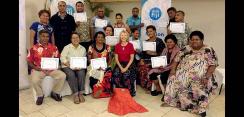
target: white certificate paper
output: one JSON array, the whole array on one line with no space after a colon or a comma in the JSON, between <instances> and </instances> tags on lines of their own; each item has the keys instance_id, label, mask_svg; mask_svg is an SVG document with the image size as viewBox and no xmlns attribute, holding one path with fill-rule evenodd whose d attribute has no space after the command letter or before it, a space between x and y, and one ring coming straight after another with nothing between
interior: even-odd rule
<instances>
[{"instance_id":1,"label":"white certificate paper","mask_svg":"<svg viewBox=\"0 0 244 117\"><path fill-rule=\"evenodd\" d=\"M140 41L138 40L134 40L129 42L132 43L135 50L140 49Z\"/></svg>"},{"instance_id":2,"label":"white certificate paper","mask_svg":"<svg viewBox=\"0 0 244 117\"><path fill-rule=\"evenodd\" d=\"M117 44L118 42L119 44L119 37L115 36L106 36L105 38L107 46L108 45L113 46Z\"/></svg>"},{"instance_id":3,"label":"white certificate paper","mask_svg":"<svg viewBox=\"0 0 244 117\"><path fill-rule=\"evenodd\" d=\"M101 66L102 69L106 69L107 67L107 65L106 58L104 57L101 58L91 59L91 65L92 69L99 69Z\"/></svg>"},{"instance_id":4,"label":"white certificate paper","mask_svg":"<svg viewBox=\"0 0 244 117\"><path fill-rule=\"evenodd\" d=\"M54 58L42 57L41 60L41 68L44 70L54 70L58 69L59 65L59 58Z\"/></svg>"},{"instance_id":5,"label":"white certificate paper","mask_svg":"<svg viewBox=\"0 0 244 117\"><path fill-rule=\"evenodd\" d=\"M83 69L87 68L87 57L70 57L70 67L71 69L78 68Z\"/></svg>"},{"instance_id":6,"label":"white certificate paper","mask_svg":"<svg viewBox=\"0 0 244 117\"><path fill-rule=\"evenodd\" d=\"M80 22L87 22L87 17L86 12L82 13L76 13L72 14L74 15L75 22L79 21Z\"/></svg>"},{"instance_id":7,"label":"white certificate paper","mask_svg":"<svg viewBox=\"0 0 244 117\"><path fill-rule=\"evenodd\" d=\"M170 29L172 33L185 33L185 23L182 23L170 22Z\"/></svg>"},{"instance_id":8,"label":"white certificate paper","mask_svg":"<svg viewBox=\"0 0 244 117\"><path fill-rule=\"evenodd\" d=\"M96 18L95 21L95 27L99 28L103 28L103 27L107 26L107 20L100 19Z\"/></svg>"},{"instance_id":9,"label":"white certificate paper","mask_svg":"<svg viewBox=\"0 0 244 117\"><path fill-rule=\"evenodd\" d=\"M124 28L114 28L114 36L119 36L120 34L123 30L126 31L126 29Z\"/></svg>"},{"instance_id":10,"label":"white certificate paper","mask_svg":"<svg viewBox=\"0 0 244 117\"><path fill-rule=\"evenodd\" d=\"M146 50L152 51L156 51L156 42L151 42L143 41L143 51L148 51Z\"/></svg>"},{"instance_id":11,"label":"white certificate paper","mask_svg":"<svg viewBox=\"0 0 244 117\"><path fill-rule=\"evenodd\" d=\"M159 56L157 57L151 57L152 68L157 68L163 66L163 67L167 65L167 57L165 56Z\"/></svg>"}]
</instances>

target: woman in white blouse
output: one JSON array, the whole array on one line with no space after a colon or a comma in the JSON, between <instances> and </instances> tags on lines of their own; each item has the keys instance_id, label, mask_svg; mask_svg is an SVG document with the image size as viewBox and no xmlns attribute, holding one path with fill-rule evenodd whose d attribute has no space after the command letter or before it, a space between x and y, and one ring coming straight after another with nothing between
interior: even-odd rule
<instances>
[{"instance_id":1,"label":"woman in white blouse","mask_svg":"<svg viewBox=\"0 0 244 117\"><path fill-rule=\"evenodd\" d=\"M79 43L79 35L76 33L72 33L71 38L71 43L65 46L61 54L61 59L62 69L66 74L67 78L66 78L73 93L74 99L74 103L77 104L78 104L85 101L84 96L83 98L81 90L82 91L84 90L85 74L85 69L77 68L70 68L70 58L73 57L86 57L86 49L82 46Z\"/></svg>"}]
</instances>

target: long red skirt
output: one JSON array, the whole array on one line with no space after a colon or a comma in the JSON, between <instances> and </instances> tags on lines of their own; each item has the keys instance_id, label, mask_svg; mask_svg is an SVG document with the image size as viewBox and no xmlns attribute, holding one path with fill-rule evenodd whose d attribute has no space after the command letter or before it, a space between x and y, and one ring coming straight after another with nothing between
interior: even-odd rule
<instances>
[{"instance_id":1,"label":"long red skirt","mask_svg":"<svg viewBox=\"0 0 244 117\"><path fill-rule=\"evenodd\" d=\"M129 90L125 88L114 88L113 93L115 94L110 98L108 106L108 112L113 113L119 115L125 115L125 114L138 112L139 113L148 112L148 110L141 105L136 102L131 96Z\"/></svg>"}]
</instances>

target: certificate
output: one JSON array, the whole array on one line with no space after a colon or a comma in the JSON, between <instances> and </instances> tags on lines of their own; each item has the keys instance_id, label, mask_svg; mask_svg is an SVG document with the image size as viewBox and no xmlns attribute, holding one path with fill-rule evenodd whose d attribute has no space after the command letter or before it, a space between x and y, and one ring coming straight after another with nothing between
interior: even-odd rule
<instances>
[{"instance_id":1,"label":"certificate","mask_svg":"<svg viewBox=\"0 0 244 117\"><path fill-rule=\"evenodd\" d=\"M114 36L119 36L120 34L123 30L126 31L126 29L124 28L114 28Z\"/></svg>"},{"instance_id":2,"label":"certificate","mask_svg":"<svg viewBox=\"0 0 244 117\"><path fill-rule=\"evenodd\" d=\"M112 46L117 45L115 44L119 43L119 37L115 36L107 36L105 37L106 41L106 44Z\"/></svg>"},{"instance_id":3,"label":"certificate","mask_svg":"<svg viewBox=\"0 0 244 117\"><path fill-rule=\"evenodd\" d=\"M87 22L87 17L86 12L82 13L76 13L72 14L74 15L75 22L79 21L80 22Z\"/></svg>"},{"instance_id":4,"label":"certificate","mask_svg":"<svg viewBox=\"0 0 244 117\"><path fill-rule=\"evenodd\" d=\"M172 33L185 33L185 23L182 23L170 22L170 29Z\"/></svg>"},{"instance_id":5,"label":"certificate","mask_svg":"<svg viewBox=\"0 0 244 117\"><path fill-rule=\"evenodd\" d=\"M95 21L95 27L99 28L103 28L103 27L107 26L107 20L100 19L96 18Z\"/></svg>"},{"instance_id":6,"label":"certificate","mask_svg":"<svg viewBox=\"0 0 244 117\"><path fill-rule=\"evenodd\" d=\"M87 57L70 57L70 68L73 69L77 68L81 68L85 69L87 66Z\"/></svg>"},{"instance_id":7,"label":"certificate","mask_svg":"<svg viewBox=\"0 0 244 117\"><path fill-rule=\"evenodd\" d=\"M102 69L106 69L107 67L107 65L106 58L104 57L101 58L91 59L91 65L92 69L99 69L101 66Z\"/></svg>"},{"instance_id":8,"label":"certificate","mask_svg":"<svg viewBox=\"0 0 244 117\"><path fill-rule=\"evenodd\" d=\"M138 40L133 40L135 41L130 41L130 43L132 43L135 50L140 49L140 41Z\"/></svg>"},{"instance_id":9,"label":"certificate","mask_svg":"<svg viewBox=\"0 0 244 117\"><path fill-rule=\"evenodd\" d=\"M54 70L58 69L59 65L59 58L52 58L42 57L41 60L41 68L44 70Z\"/></svg>"},{"instance_id":10,"label":"certificate","mask_svg":"<svg viewBox=\"0 0 244 117\"><path fill-rule=\"evenodd\" d=\"M151 42L143 41L143 51L147 51L148 50L152 51L156 51L156 42Z\"/></svg>"},{"instance_id":11,"label":"certificate","mask_svg":"<svg viewBox=\"0 0 244 117\"><path fill-rule=\"evenodd\" d=\"M151 57L151 60L152 68L157 68L163 66L163 67L167 65L167 57L165 56L160 56L156 57Z\"/></svg>"}]
</instances>

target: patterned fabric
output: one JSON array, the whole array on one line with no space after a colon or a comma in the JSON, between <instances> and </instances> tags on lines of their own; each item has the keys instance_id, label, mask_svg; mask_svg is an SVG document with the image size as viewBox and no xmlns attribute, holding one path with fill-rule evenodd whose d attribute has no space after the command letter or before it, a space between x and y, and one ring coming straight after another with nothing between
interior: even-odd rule
<instances>
[{"instance_id":1,"label":"patterned fabric","mask_svg":"<svg viewBox=\"0 0 244 117\"><path fill-rule=\"evenodd\" d=\"M217 88L217 83L215 80L215 75L213 74L211 78L209 80L207 85L204 85L202 82L205 76L210 65L218 66L217 59L217 57L213 48L206 46L202 47L201 49L197 51L193 51L191 47L187 46L179 52L176 56L174 60L179 63L176 70L176 76L173 76L168 79L164 100L167 103L172 106L176 106L182 110L187 110L193 113L202 113L206 111L206 108L208 104L208 99L212 91Z\"/></svg>"},{"instance_id":2,"label":"patterned fabric","mask_svg":"<svg viewBox=\"0 0 244 117\"><path fill-rule=\"evenodd\" d=\"M77 26L75 31L79 34L80 38L80 42L90 42L91 40L90 33L89 28L90 30L90 23L91 25L90 19L87 18L87 22L79 22L81 23Z\"/></svg>"},{"instance_id":3,"label":"patterned fabric","mask_svg":"<svg viewBox=\"0 0 244 117\"><path fill-rule=\"evenodd\" d=\"M131 95L133 96L137 95L136 94L134 83L136 79L136 67L134 63L132 63L128 70L124 73L121 73L120 67L116 66L113 73L112 82L115 86L117 88L128 88L130 92ZM124 67L129 63L127 62L120 62L120 65L121 63L122 67Z\"/></svg>"},{"instance_id":4,"label":"patterned fabric","mask_svg":"<svg viewBox=\"0 0 244 117\"><path fill-rule=\"evenodd\" d=\"M190 27L189 27L188 23L185 23L185 33L173 33L177 39L178 40L177 43L178 47L182 48L180 49L184 48L184 46L188 45L188 39L190 35L191 31Z\"/></svg>"},{"instance_id":5,"label":"patterned fabric","mask_svg":"<svg viewBox=\"0 0 244 117\"><path fill-rule=\"evenodd\" d=\"M109 55L109 54L111 51L111 49L109 45L104 45L106 46L103 52L97 52L94 47L94 45L91 45L90 47L89 45L88 54L91 55L91 59L98 58L106 57L108 61Z\"/></svg>"},{"instance_id":6,"label":"patterned fabric","mask_svg":"<svg viewBox=\"0 0 244 117\"><path fill-rule=\"evenodd\" d=\"M53 28L48 24L49 25L44 25L39 22L35 22L31 25L30 30L36 31L35 32L34 41L34 45L38 43L39 43L39 32L40 30L44 30L48 31L49 35L49 42L51 43L52 34L53 32Z\"/></svg>"},{"instance_id":7,"label":"patterned fabric","mask_svg":"<svg viewBox=\"0 0 244 117\"><path fill-rule=\"evenodd\" d=\"M138 66L139 66L138 70L139 74L140 82L141 87L147 90L151 90L152 82L148 77L148 71L150 71L152 69L150 65L151 64L148 64L144 62L142 63L141 61Z\"/></svg>"},{"instance_id":8,"label":"patterned fabric","mask_svg":"<svg viewBox=\"0 0 244 117\"><path fill-rule=\"evenodd\" d=\"M30 50L27 56L27 60L30 62L31 62L35 65L39 67L41 66L41 57L53 57L58 58L60 57L57 47L49 43L47 46L44 46L39 43L35 45L30 49Z\"/></svg>"}]
</instances>

